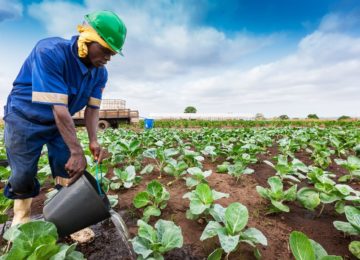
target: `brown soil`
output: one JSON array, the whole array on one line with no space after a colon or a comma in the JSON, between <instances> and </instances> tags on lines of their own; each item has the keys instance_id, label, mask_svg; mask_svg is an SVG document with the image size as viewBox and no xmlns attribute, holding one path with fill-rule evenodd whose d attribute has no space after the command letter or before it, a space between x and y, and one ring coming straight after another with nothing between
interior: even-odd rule
<instances>
[{"instance_id":1,"label":"brown soil","mask_svg":"<svg viewBox=\"0 0 360 260\"><path fill-rule=\"evenodd\" d=\"M256 185L267 186L267 178L274 175L275 171L262 160L271 160L278 153L276 145L268 149L267 153L259 154L259 162L249 167L255 170L255 174L243 176L238 183L229 175L216 173L216 163L212 163L207 159L204 164L204 169L213 171L212 175L208 178L209 184L213 189L231 194L229 198L219 200L216 202L226 207L231 202L239 202L247 206L250 215L248 226L261 230L268 239L268 247L259 246L263 259L276 259L283 260L294 259L291 255L288 242L290 232L294 230L303 231L307 236L321 244L329 254L342 256L346 259L355 259L348 250L348 245L352 239L343 235L333 227L333 220L345 220L344 216L338 215L334 210L333 205L326 206L322 214L318 218L319 208L314 212L308 211L296 202L289 203L290 213L271 215L265 215L267 207L267 202L259 197L255 189ZM206 240L202 242L199 239L206 224L186 219L185 214L189 206L189 200L181 198L188 190L183 180L179 180L170 187L166 186L171 195L168 205L162 212L161 218L173 221L181 227L184 238L184 248L174 250L166 255L165 259L204 259L219 245L218 238ZM127 255L118 244L118 239L114 227L110 221L106 221L93 227L96 235L95 241L86 245L78 246L78 250L82 251L88 259L127 259ZM133 198L139 191L143 191L148 183L155 178L165 185L174 178L164 175L162 179L158 179L158 172L154 172L150 175L144 175L142 181L139 185L128 190L122 190L118 193L119 197L119 205L115 208L123 217L128 226L131 237L135 236L137 231L136 220L142 216L142 210L135 209L132 203ZM251 246L242 244L238 251L231 254L229 259L256 259L253 255ZM43 193L36 199L33 212L37 214L41 213L44 197ZM311 160L306 152L302 151L295 156L307 164L312 164ZM328 170L341 176L345 171L333 162ZM154 224L157 219L152 218L149 223Z\"/></svg>"}]
</instances>

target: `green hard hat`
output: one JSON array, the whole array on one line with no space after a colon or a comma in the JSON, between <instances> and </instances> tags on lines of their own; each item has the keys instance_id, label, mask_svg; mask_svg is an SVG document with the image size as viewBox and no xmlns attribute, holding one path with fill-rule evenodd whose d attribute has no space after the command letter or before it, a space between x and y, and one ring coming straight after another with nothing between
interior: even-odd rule
<instances>
[{"instance_id":1,"label":"green hard hat","mask_svg":"<svg viewBox=\"0 0 360 260\"><path fill-rule=\"evenodd\" d=\"M116 52L121 53L121 49L125 41L127 30L125 25L121 19L112 11L97 11L92 13L85 15L85 19L96 31L105 42Z\"/></svg>"}]
</instances>

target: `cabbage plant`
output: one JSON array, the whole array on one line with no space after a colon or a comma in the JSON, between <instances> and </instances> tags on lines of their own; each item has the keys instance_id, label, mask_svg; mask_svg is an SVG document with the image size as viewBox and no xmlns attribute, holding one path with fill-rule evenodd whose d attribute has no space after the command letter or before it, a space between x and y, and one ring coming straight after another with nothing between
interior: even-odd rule
<instances>
[{"instance_id":1,"label":"cabbage plant","mask_svg":"<svg viewBox=\"0 0 360 260\"><path fill-rule=\"evenodd\" d=\"M350 235L360 235L360 211L358 208L351 206L345 206L345 212L346 218L348 222L340 221L334 221L333 223L335 228L338 230Z\"/></svg>"},{"instance_id":2,"label":"cabbage plant","mask_svg":"<svg viewBox=\"0 0 360 260\"><path fill-rule=\"evenodd\" d=\"M216 148L217 147L210 145L206 146L201 152L204 156L210 157L212 162L215 162L216 159L218 154L217 155Z\"/></svg>"},{"instance_id":3,"label":"cabbage plant","mask_svg":"<svg viewBox=\"0 0 360 260\"><path fill-rule=\"evenodd\" d=\"M178 154L178 152L176 149L172 148L167 149L164 147L162 142L157 142L157 148L150 148L144 151L143 154L144 157L152 159L155 161L155 165L149 164L151 166L146 166L151 168L152 170L155 166L156 167L159 172L159 178L163 177L162 176L162 172L167 163L168 160L174 156Z\"/></svg>"},{"instance_id":4,"label":"cabbage plant","mask_svg":"<svg viewBox=\"0 0 360 260\"><path fill-rule=\"evenodd\" d=\"M360 259L360 241L352 241L349 245L348 247L350 252L358 259Z\"/></svg>"},{"instance_id":5,"label":"cabbage plant","mask_svg":"<svg viewBox=\"0 0 360 260\"><path fill-rule=\"evenodd\" d=\"M186 186L189 188L191 188L201 183L207 183L207 182L206 178L210 176L212 173L212 171L211 170L205 171L197 167L190 167L192 168L188 168L187 171L189 175L189 177L184 177L184 178L186 182Z\"/></svg>"},{"instance_id":6,"label":"cabbage plant","mask_svg":"<svg viewBox=\"0 0 360 260\"><path fill-rule=\"evenodd\" d=\"M131 165L138 164L138 158L142 151L141 145L140 141L134 138L135 139L133 139L129 141L124 139L120 139L116 141L109 145L108 149L111 154L112 154L111 162L114 166L115 165L119 163L124 163L128 165Z\"/></svg>"},{"instance_id":7,"label":"cabbage plant","mask_svg":"<svg viewBox=\"0 0 360 260\"><path fill-rule=\"evenodd\" d=\"M182 197L190 199L190 209L186 211L186 216L188 219L197 220L202 215L208 216L214 205L214 201L221 198L225 198L229 197L229 194L219 192L211 189L207 184L202 183L197 185L195 190L187 193Z\"/></svg>"},{"instance_id":8,"label":"cabbage plant","mask_svg":"<svg viewBox=\"0 0 360 260\"><path fill-rule=\"evenodd\" d=\"M345 160L339 159L335 159L335 162L339 165L343 167L347 170L348 170L349 174L342 176L338 179L339 182L343 182L352 181L354 178L359 179L360 179L360 158L359 158L355 156L350 156Z\"/></svg>"},{"instance_id":9,"label":"cabbage plant","mask_svg":"<svg viewBox=\"0 0 360 260\"><path fill-rule=\"evenodd\" d=\"M283 204L283 202L288 201L292 201L296 200L297 185L294 185L285 191L284 192L283 185L283 184L281 180L278 176L269 177L267 181L271 189L268 189L260 186L256 186L256 189L260 196L266 199L270 200L271 204L269 207L267 214L275 213L280 212L288 212L290 211L289 207Z\"/></svg>"},{"instance_id":10,"label":"cabbage plant","mask_svg":"<svg viewBox=\"0 0 360 260\"><path fill-rule=\"evenodd\" d=\"M308 168L304 163L299 160L295 158L290 162L289 162L287 157L288 156L280 155L276 157L275 156L276 164L275 166L272 162L266 160L263 162L270 166L276 170L276 175L279 176L282 180L285 179L289 179L296 182L300 182L300 179L306 179L306 176L302 173L306 173L308 172Z\"/></svg>"},{"instance_id":11,"label":"cabbage plant","mask_svg":"<svg viewBox=\"0 0 360 260\"><path fill-rule=\"evenodd\" d=\"M4 239L12 243L11 249L4 255L0 257L1 260L26 260L24 259L31 260L46 259L55 260L80 260L85 259L82 253L75 251L76 244L69 245L63 244L57 244L58 236L56 228L54 224L46 221L33 221L23 224L14 226L5 232Z\"/></svg>"},{"instance_id":12,"label":"cabbage plant","mask_svg":"<svg viewBox=\"0 0 360 260\"><path fill-rule=\"evenodd\" d=\"M117 168L114 169L114 175L111 179L110 188L112 190L118 190L122 187L127 188L127 189L140 182L142 178L140 176L136 176L135 167L133 166L128 166L124 170Z\"/></svg>"},{"instance_id":13,"label":"cabbage plant","mask_svg":"<svg viewBox=\"0 0 360 260\"><path fill-rule=\"evenodd\" d=\"M181 228L175 225L174 222L160 219L155 223L155 230L153 227L141 220L138 220L137 224L139 228L137 236L130 240L133 246L135 253L138 254L138 260L150 259L153 260L164 260L163 254L172 250L175 248L181 248L183 244L183 238Z\"/></svg>"},{"instance_id":14,"label":"cabbage plant","mask_svg":"<svg viewBox=\"0 0 360 260\"><path fill-rule=\"evenodd\" d=\"M142 219L146 222L148 222L151 216L161 216L161 209L164 209L167 205L167 201L169 200L170 196L169 192L165 188L160 182L154 180L147 185L146 190L137 194L136 195L133 200L133 203L136 208L141 208L145 207L143 214L143 218Z\"/></svg>"},{"instance_id":15,"label":"cabbage plant","mask_svg":"<svg viewBox=\"0 0 360 260\"><path fill-rule=\"evenodd\" d=\"M236 178L236 182L238 182L242 175L246 175L253 174L254 172L254 170L250 168L247 167L244 163L240 162L236 162L235 164L231 164L227 166L227 168L228 174Z\"/></svg>"},{"instance_id":16,"label":"cabbage plant","mask_svg":"<svg viewBox=\"0 0 360 260\"><path fill-rule=\"evenodd\" d=\"M314 150L308 149L310 148L306 149L306 151L311 153L311 157L313 160L315 165L321 167L322 169L326 169L331 163L331 157L329 157L335 153L335 151L327 147L326 143L327 142L320 139L317 140L312 142L311 141L310 145L313 149Z\"/></svg>"},{"instance_id":17,"label":"cabbage plant","mask_svg":"<svg viewBox=\"0 0 360 260\"><path fill-rule=\"evenodd\" d=\"M195 167L202 168L202 161L204 161L204 157L199 153L198 152L186 149L184 151L183 149L181 156L180 154L179 160L182 160L186 162L189 167Z\"/></svg>"},{"instance_id":18,"label":"cabbage plant","mask_svg":"<svg viewBox=\"0 0 360 260\"><path fill-rule=\"evenodd\" d=\"M183 161L179 161L179 162L172 158L167 161L167 165L164 168L164 172L176 178L172 181L167 184L168 185L170 185L179 180L181 176L186 174L186 169L187 171L188 165Z\"/></svg>"},{"instance_id":19,"label":"cabbage plant","mask_svg":"<svg viewBox=\"0 0 360 260\"><path fill-rule=\"evenodd\" d=\"M336 256L328 255L325 249L318 243L313 240L309 239L304 233L298 231L294 231L290 234L289 241L291 251L296 260L340 260L344 259L340 256Z\"/></svg>"},{"instance_id":20,"label":"cabbage plant","mask_svg":"<svg viewBox=\"0 0 360 260\"><path fill-rule=\"evenodd\" d=\"M310 182L314 184L319 183L325 184L326 183L336 183L331 179L337 176L320 168L312 166L309 167L309 171L307 174L307 178Z\"/></svg>"},{"instance_id":21,"label":"cabbage plant","mask_svg":"<svg viewBox=\"0 0 360 260\"><path fill-rule=\"evenodd\" d=\"M247 163L245 163L241 161L237 161L233 164L232 164L229 162L225 161L220 165L217 166L217 172L220 173L227 173L232 176L236 178L236 182L238 182L242 175L247 174L245 175L253 174L254 172L254 170L250 168L247 167Z\"/></svg>"},{"instance_id":22,"label":"cabbage plant","mask_svg":"<svg viewBox=\"0 0 360 260\"><path fill-rule=\"evenodd\" d=\"M223 208L220 204L216 204L210 213L213 217L215 221L209 221L200 238L201 241L216 236L219 238L221 249L217 249L211 254L211 259L220 259L224 251L227 255L224 259L228 259L230 253L235 251L242 241L254 247L254 253L257 258L260 257L260 253L256 246L256 244L267 246L267 240L261 231L255 228L245 228L248 222L249 214L247 209L243 204L236 202L230 204L227 208Z\"/></svg>"},{"instance_id":23,"label":"cabbage plant","mask_svg":"<svg viewBox=\"0 0 360 260\"><path fill-rule=\"evenodd\" d=\"M319 215L321 215L325 204L335 203L334 207L335 207L336 212L340 214L344 213L344 208L347 201L351 203L360 203L360 193L349 186L344 184L336 184L332 180L326 179L326 181L315 183L314 188L306 187L301 188L297 193L297 199L306 209L313 210L319 205L322 204L322 207L320 211Z\"/></svg>"}]
</instances>

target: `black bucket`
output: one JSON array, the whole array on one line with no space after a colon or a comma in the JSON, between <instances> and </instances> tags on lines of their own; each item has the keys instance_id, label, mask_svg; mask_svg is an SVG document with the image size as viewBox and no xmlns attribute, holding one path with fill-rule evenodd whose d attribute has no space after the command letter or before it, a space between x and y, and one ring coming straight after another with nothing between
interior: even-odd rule
<instances>
[{"instance_id":1,"label":"black bucket","mask_svg":"<svg viewBox=\"0 0 360 260\"><path fill-rule=\"evenodd\" d=\"M59 192L44 205L43 212L44 219L53 223L56 225L59 236L64 237L82 229L97 223L110 217L109 211L111 207L108 199L104 192L101 189L102 195L99 194L96 181L92 175L85 171L83 175L74 183L70 186L61 188Z\"/></svg>"}]
</instances>

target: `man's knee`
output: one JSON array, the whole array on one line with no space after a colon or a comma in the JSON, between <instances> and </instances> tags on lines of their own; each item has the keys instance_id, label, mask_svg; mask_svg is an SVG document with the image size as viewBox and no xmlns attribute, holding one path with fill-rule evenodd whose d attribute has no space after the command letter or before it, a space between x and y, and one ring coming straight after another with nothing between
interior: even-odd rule
<instances>
[{"instance_id":1,"label":"man's knee","mask_svg":"<svg viewBox=\"0 0 360 260\"><path fill-rule=\"evenodd\" d=\"M24 194L32 193L34 190L36 185L35 184L34 180L28 180L14 179L10 179L8 184L9 190L10 192L21 195Z\"/></svg>"},{"instance_id":2,"label":"man's knee","mask_svg":"<svg viewBox=\"0 0 360 260\"><path fill-rule=\"evenodd\" d=\"M14 178L14 176L11 176L5 188L4 193L5 196L10 199L23 199L37 196L39 193L40 189L40 185L37 179L35 178Z\"/></svg>"}]
</instances>

